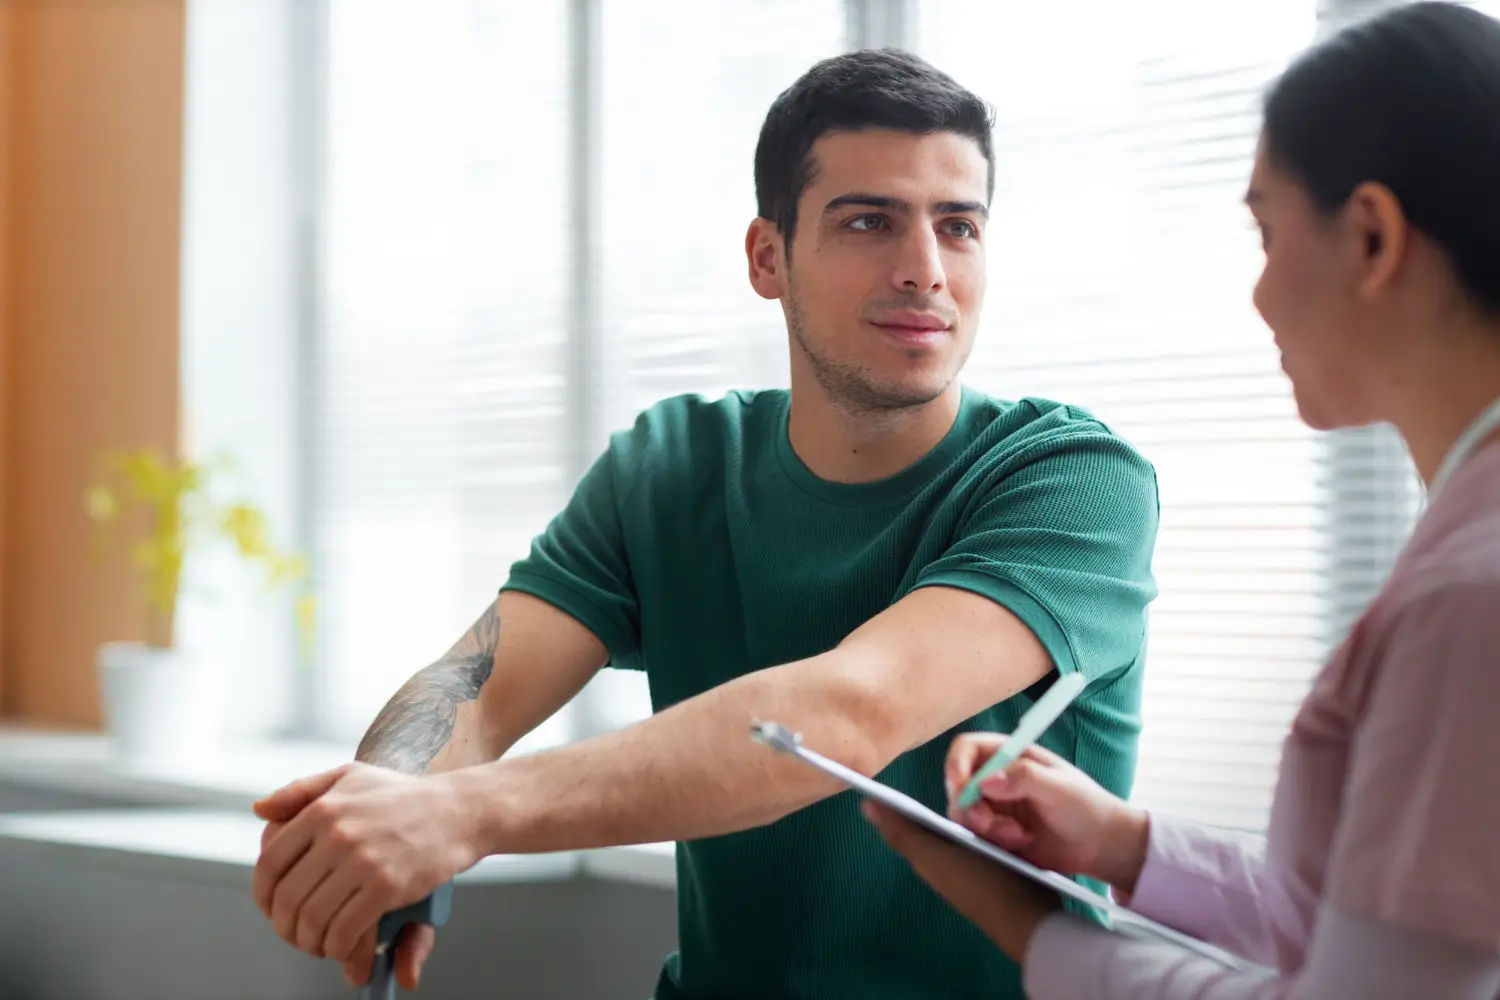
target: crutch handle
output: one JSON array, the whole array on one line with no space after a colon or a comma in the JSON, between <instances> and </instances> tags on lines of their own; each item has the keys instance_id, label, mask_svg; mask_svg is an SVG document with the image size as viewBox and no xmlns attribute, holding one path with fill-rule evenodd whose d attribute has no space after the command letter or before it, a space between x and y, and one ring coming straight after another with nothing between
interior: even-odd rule
<instances>
[{"instance_id":1,"label":"crutch handle","mask_svg":"<svg viewBox=\"0 0 1500 1000\"><path fill-rule=\"evenodd\" d=\"M452 882L441 886L428 896L406 907L383 915L377 927L376 953L370 981L361 991L361 1000L395 1000L396 984L394 964L394 941L408 924L428 924L434 927L440 927L446 924L451 914L452 902Z\"/></svg>"}]
</instances>

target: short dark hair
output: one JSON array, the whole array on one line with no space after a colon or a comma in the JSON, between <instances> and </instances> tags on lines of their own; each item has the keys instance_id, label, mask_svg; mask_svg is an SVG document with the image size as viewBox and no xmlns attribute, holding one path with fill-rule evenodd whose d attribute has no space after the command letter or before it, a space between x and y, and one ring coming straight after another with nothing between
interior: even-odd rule
<instances>
[{"instance_id":1,"label":"short dark hair","mask_svg":"<svg viewBox=\"0 0 1500 1000\"><path fill-rule=\"evenodd\" d=\"M992 196L994 184L993 115L988 105L949 76L916 55L894 48L860 50L820 61L775 99L763 123L755 153L754 172L758 215L775 223L789 246L796 227L798 200L814 176L813 144L828 133L886 129L920 135L949 131L972 139L978 144L988 164L987 199Z\"/></svg>"},{"instance_id":2,"label":"short dark hair","mask_svg":"<svg viewBox=\"0 0 1500 1000\"><path fill-rule=\"evenodd\" d=\"M1444 249L1464 290L1484 310L1500 314L1500 197L1494 188L1500 176L1500 22L1475 10L1446 2L1422 2L1388 11L1343 30L1297 59L1271 87L1265 100L1263 141L1268 159L1301 182L1320 211L1331 214L1343 206L1359 183L1378 182L1390 188L1412 225Z\"/></svg>"}]
</instances>

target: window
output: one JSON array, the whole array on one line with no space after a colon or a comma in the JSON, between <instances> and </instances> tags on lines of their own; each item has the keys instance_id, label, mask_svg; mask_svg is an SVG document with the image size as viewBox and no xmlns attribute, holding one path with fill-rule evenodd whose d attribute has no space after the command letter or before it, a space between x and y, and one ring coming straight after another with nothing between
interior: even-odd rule
<instances>
[{"instance_id":1,"label":"window","mask_svg":"<svg viewBox=\"0 0 1500 1000\"><path fill-rule=\"evenodd\" d=\"M1162 512L1155 563L1161 594L1152 608L1137 797L1153 805L1207 820L1253 826L1267 807L1281 739L1323 651L1317 592L1320 573L1317 446L1299 421L1268 333L1249 303L1261 253L1241 200L1258 129L1258 93L1314 34L1313 10L1304 0L1211 5L1155 0L1091 8L1092 31L1078 32L1074 5L989 4L981 0L935 0L924 5L918 34L926 54L996 106L997 184L990 244L991 275L984 326L966 375L969 382L1003 397L1039 395L1085 406L1142 449L1158 470ZM968 40L977 35L997 40L981 54Z\"/></svg>"},{"instance_id":2,"label":"window","mask_svg":"<svg viewBox=\"0 0 1500 1000\"><path fill-rule=\"evenodd\" d=\"M809 64L846 46L846 24L883 25L996 106L997 175L985 322L964 379L1001 397L1047 396L1091 408L1147 454L1159 471L1162 502L1138 798L1180 814L1246 828L1263 825L1287 724L1314 671L1380 582L1408 530L1420 496L1404 450L1387 428L1317 436L1300 424L1268 332L1249 303L1262 255L1241 198L1258 129L1262 89L1319 31L1368 6L1361 0L1140 0L1054 5L1005 0L599 0L595 4L329 0L322 302L311 383L316 448L309 502L325 618L319 661L322 729L342 739L357 737L392 689L469 623L568 493L583 422L619 429L655 400L681 392L786 384L785 333L777 306L758 300L746 282L740 241L754 210L751 156L766 107ZM598 268L599 316L587 360L608 372L596 415L569 411L578 283ZM591 729L627 724L650 710L641 676L608 672L590 686L580 723ZM590 147L601 211L581 224L598 260L578 265L573 151ZM597 19L596 105L576 94L577 11ZM579 732L562 718L539 741Z\"/></svg>"},{"instance_id":3,"label":"window","mask_svg":"<svg viewBox=\"0 0 1500 1000\"><path fill-rule=\"evenodd\" d=\"M603 4L603 304L607 426L612 429L630 426L636 414L664 397L691 391L715 397L732 388L785 386L788 380L785 327L778 304L760 299L749 286L741 243L754 212L753 155L762 121L773 99L814 62L843 50L844 6L840 0L634 0ZM589 692L595 725L614 728L650 714L650 702L643 674L607 670Z\"/></svg>"},{"instance_id":4,"label":"window","mask_svg":"<svg viewBox=\"0 0 1500 1000\"><path fill-rule=\"evenodd\" d=\"M929 0L920 6L919 48L996 106L997 181L985 322L965 379L1000 396L1040 395L1086 406L1142 449L1158 470L1162 510L1155 564L1161 593L1151 612L1137 800L1182 816L1252 829L1265 823L1285 733L1312 677L1383 578L1410 525L1416 492L1405 451L1387 428L1319 436L1301 424L1268 332L1249 301L1263 258L1242 198L1260 125L1259 102L1265 87L1318 33L1310 0L1262 0L1208 5L1182 0L1089 5L1090 32L1077 32L1078 6Z\"/></svg>"},{"instance_id":5,"label":"window","mask_svg":"<svg viewBox=\"0 0 1500 1000\"><path fill-rule=\"evenodd\" d=\"M534 535L565 502L573 473L566 460L574 415L566 412L568 309L576 278L568 239L571 58L569 4L490 0L435 4L418 0L329 0L323 318L314 338L314 477L309 502L324 621L318 657L318 728L338 739L356 739L395 687L460 634L495 593ZM599 3L603 216L595 223L603 249L602 362L610 372L602 417L607 429L626 426L640 409L674 392L723 393L730 369L749 368L763 385L785 383L780 313L749 290L737 246L754 212L752 158L761 118L773 97L813 61L842 50L845 11L841 0L643 0ZM590 690L593 725L621 725L650 711L642 677L606 672ZM561 737L567 724L560 719L538 742Z\"/></svg>"},{"instance_id":6,"label":"window","mask_svg":"<svg viewBox=\"0 0 1500 1000\"><path fill-rule=\"evenodd\" d=\"M331 0L328 25L325 262L322 326L317 330L314 383L316 450L311 519L321 588L320 725L331 736L356 739L397 686L460 635L494 597L511 564L565 500L563 377L569 279L567 233L567 4L484 0L444 4L415 0Z\"/></svg>"}]
</instances>

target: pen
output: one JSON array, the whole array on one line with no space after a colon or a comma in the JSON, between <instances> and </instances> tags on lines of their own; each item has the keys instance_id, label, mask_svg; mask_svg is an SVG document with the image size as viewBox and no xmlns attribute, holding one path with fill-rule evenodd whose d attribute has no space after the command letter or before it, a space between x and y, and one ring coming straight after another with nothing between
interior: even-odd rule
<instances>
[{"instance_id":1,"label":"pen","mask_svg":"<svg viewBox=\"0 0 1500 1000\"><path fill-rule=\"evenodd\" d=\"M984 780L1007 767L1023 754L1061 714L1086 686L1086 679L1082 674L1074 672L1061 676L1020 719L1015 730L997 752L971 777L958 798L959 807L967 810L979 800L980 788Z\"/></svg>"}]
</instances>

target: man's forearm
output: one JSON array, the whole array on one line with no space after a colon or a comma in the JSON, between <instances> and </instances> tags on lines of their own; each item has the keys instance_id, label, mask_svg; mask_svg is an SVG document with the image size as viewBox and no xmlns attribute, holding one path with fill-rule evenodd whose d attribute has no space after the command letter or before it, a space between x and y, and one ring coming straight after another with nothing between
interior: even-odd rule
<instances>
[{"instance_id":1,"label":"man's forearm","mask_svg":"<svg viewBox=\"0 0 1500 1000\"><path fill-rule=\"evenodd\" d=\"M765 825L841 790L838 781L752 741L749 727L756 721L778 722L802 734L808 746L865 774L873 775L899 756L1038 681L1053 668L1050 657L1030 629L1007 609L982 596L933 585L917 590L853 632L833 651L788 664L754 671L665 710L627 729L535 755L464 768L444 780L468 810L462 820L480 853L524 853L709 837ZM579 664L602 662L602 646L592 660L579 658Z\"/></svg>"},{"instance_id":2,"label":"man's forearm","mask_svg":"<svg viewBox=\"0 0 1500 1000\"><path fill-rule=\"evenodd\" d=\"M390 699L370 727L357 749L356 760L410 773L446 770L495 760L505 749L477 705L479 694L492 672L501 629L498 601L486 611L463 638L442 658L417 673Z\"/></svg>"},{"instance_id":3,"label":"man's forearm","mask_svg":"<svg viewBox=\"0 0 1500 1000\"><path fill-rule=\"evenodd\" d=\"M842 786L818 772L751 741L750 724L757 720L775 720L803 733L809 746L867 773L878 770L900 750L884 739L868 693L852 682L848 655L836 653L747 675L658 714L630 728L538 754L472 768L454 776L466 801L473 802L481 849L486 853L529 853L714 836L764 825L840 790Z\"/></svg>"}]
</instances>

